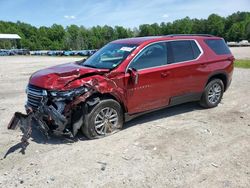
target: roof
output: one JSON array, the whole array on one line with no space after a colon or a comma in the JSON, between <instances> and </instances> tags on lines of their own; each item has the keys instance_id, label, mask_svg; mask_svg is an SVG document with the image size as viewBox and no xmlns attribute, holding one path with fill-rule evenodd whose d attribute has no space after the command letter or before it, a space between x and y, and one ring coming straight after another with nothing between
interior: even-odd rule
<instances>
[{"instance_id":1,"label":"roof","mask_svg":"<svg viewBox=\"0 0 250 188\"><path fill-rule=\"evenodd\" d=\"M0 39L21 39L21 37L17 34L0 34Z\"/></svg>"},{"instance_id":2,"label":"roof","mask_svg":"<svg viewBox=\"0 0 250 188\"><path fill-rule=\"evenodd\" d=\"M147 37L139 37L131 38L119 39L112 42L114 43L118 43L133 44L138 44L138 45L144 42L153 40L160 39L163 37L161 36L149 36Z\"/></svg>"},{"instance_id":3,"label":"roof","mask_svg":"<svg viewBox=\"0 0 250 188\"><path fill-rule=\"evenodd\" d=\"M120 39L113 41L113 43L119 43L134 44L139 45L145 42L155 42L165 40L182 39L189 39L208 38L218 39L220 38L212 35L202 34L172 34L174 35L157 36L139 37L132 38Z\"/></svg>"}]
</instances>

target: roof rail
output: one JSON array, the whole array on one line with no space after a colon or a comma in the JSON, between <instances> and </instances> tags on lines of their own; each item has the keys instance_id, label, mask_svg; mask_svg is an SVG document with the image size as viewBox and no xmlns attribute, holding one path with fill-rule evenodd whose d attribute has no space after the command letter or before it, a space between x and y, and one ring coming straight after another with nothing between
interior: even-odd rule
<instances>
[{"instance_id":1,"label":"roof rail","mask_svg":"<svg viewBox=\"0 0 250 188\"><path fill-rule=\"evenodd\" d=\"M197 36L210 37L214 37L214 35L208 34L172 34L168 35L165 35L169 37L182 36Z\"/></svg>"}]
</instances>

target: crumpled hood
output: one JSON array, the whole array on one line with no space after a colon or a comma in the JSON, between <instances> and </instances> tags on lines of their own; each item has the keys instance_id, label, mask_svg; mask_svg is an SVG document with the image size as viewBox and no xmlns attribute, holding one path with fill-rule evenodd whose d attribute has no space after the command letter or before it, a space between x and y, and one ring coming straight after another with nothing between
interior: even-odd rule
<instances>
[{"instance_id":1,"label":"crumpled hood","mask_svg":"<svg viewBox=\"0 0 250 188\"><path fill-rule=\"evenodd\" d=\"M46 89L51 90L64 90L64 88L67 84L76 79L82 77L87 77L92 75L104 73L110 71L107 69L97 69L85 67L76 63L65 63L67 64L63 64L43 69L34 73L30 78L29 84Z\"/></svg>"}]
</instances>

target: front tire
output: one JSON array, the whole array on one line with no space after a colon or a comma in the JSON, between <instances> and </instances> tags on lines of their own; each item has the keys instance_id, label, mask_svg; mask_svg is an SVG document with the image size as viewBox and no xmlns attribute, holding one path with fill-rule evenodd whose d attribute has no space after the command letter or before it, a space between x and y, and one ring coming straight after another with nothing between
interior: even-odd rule
<instances>
[{"instance_id":1,"label":"front tire","mask_svg":"<svg viewBox=\"0 0 250 188\"><path fill-rule=\"evenodd\" d=\"M220 102L222 98L224 91L224 85L222 81L223 80L217 79L212 79L207 85L204 91L200 101L200 105L205 108L212 108L217 106Z\"/></svg>"},{"instance_id":2,"label":"front tire","mask_svg":"<svg viewBox=\"0 0 250 188\"><path fill-rule=\"evenodd\" d=\"M116 101L112 99L104 99L106 100L102 100L95 106L85 115L84 124L81 129L83 133L86 137L90 139L101 138L117 132L122 128L123 122L123 112L121 107L119 103Z\"/></svg>"}]
</instances>

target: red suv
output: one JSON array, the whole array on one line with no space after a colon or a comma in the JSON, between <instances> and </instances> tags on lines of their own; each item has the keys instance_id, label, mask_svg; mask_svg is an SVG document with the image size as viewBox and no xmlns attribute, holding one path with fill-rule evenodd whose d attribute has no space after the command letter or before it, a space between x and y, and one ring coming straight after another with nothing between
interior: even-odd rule
<instances>
[{"instance_id":1,"label":"red suv","mask_svg":"<svg viewBox=\"0 0 250 188\"><path fill-rule=\"evenodd\" d=\"M226 44L224 39L209 35L169 35L163 36L122 39L111 42L99 50L88 59L76 62L64 64L41 70L33 74L30 79L27 88L27 94L28 98L26 106L27 114L25 118L30 117L38 122L39 126L46 132L50 132L55 134L75 136L78 130L81 129L85 136L91 139L105 136L114 133L122 128L123 122L142 113L191 101L199 101L201 105L206 108L216 107L221 100L224 93L230 84L232 77L234 58Z\"/></svg>"}]
</instances>

